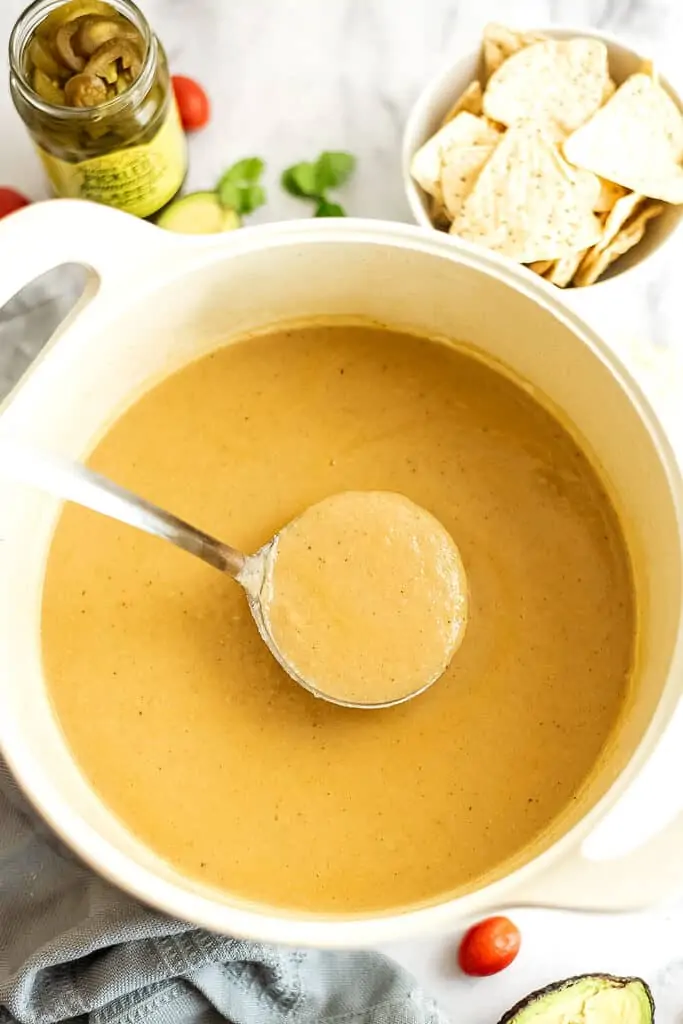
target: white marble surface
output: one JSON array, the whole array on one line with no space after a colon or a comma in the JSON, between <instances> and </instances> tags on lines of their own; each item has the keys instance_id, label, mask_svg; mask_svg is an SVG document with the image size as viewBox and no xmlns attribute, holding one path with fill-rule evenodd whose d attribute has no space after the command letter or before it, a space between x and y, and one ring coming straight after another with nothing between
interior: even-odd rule
<instances>
[{"instance_id":1,"label":"white marble surface","mask_svg":"<svg viewBox=\"0 0 683 1024\"><path fill-rule=\"evenodd\" d=\"M173 70L196 76L205 84L214 102L211 127L191 140L190 188L210 187L224 168L241 156L260 154L268 163L269 203L254 219L273 220L308 214L306 209L280 191L277 181L280 170L289 163L311 157L324 148L347 148L359 157L357 174L342 196L349 213L387 219L410 219L399 172L400 136L409 106L433 71L486 21L494 18L526 26L558 21L597 25L634 40L675 74L683 42L683 5L674 0L381 0L138 0L166 45ZM515 965L497 978L471 982L459 976L455 966L457 935L389 949L437 996L455 1023L479 1024L496 1020L511 1003L535 986L579 971L594 970L641 974L653 983L658 1000L658 1022L683 1024L683 907L638 918L589 917L526 911L517 915L524 932L523 951ZM0 311L0 392L6 389L41 344L78 289L79 271L56 274ZM635 284L626 298L632 335L658 346L677 346L680 306L674 252L671 265L653 282ZM40 171L4 85L0 85L0 184L14 185L36 200L46 195ZM5 40L24 0L0 0L0 41ZM0 265L12 255L0 252Z\"/></svg>"}]
</instances>

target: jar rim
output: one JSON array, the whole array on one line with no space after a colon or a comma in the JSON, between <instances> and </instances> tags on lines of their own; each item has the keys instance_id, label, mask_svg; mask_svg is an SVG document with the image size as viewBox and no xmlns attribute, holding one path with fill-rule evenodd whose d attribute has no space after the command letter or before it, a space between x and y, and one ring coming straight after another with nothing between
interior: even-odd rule
<instances>
[{"instance_id":1,"label":"jar rim","mask_svg":"<svg viewBox=\"0 0 683 1024\"><path fill-rule=\"evenodd\" d=\"M157 41L144 14L133 0L105 0L109 5L133 23L140 33L145 46L141 71L129 89L120 95L93 107L71 107L49 102L38 94L26 76L24 59L27 46L36 28L52 12L65 4L69 0L33 0L16 21L9 38L9 61L11 82L21 93L24 100L44 113L74 122L100 120L116 114L145 95L153 83L157 62Z\"/></svg>"}]
</instances>

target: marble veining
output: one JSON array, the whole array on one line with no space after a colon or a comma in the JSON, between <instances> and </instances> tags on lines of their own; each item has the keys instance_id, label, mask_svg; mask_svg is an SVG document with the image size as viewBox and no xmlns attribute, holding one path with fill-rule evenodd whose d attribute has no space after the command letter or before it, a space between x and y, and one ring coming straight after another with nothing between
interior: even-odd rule
<instances>
[{"instance_id":1,"label":"marble veining","mask_svg":"<svg viewBox=\"0 0 683 1024\"><path fill-rule=\"evenodd\" d=\"M253 218L258 222L309 215L310 209L280 191L278 173L290 163L313 156L323 148L345 148L358 155L358 171L341 198L350 214L397 220L410 220L401 182L399 152L402 129L411 104L434 70L474 39L487 19L534 27L557 22L596 26L615 33L653 55L679 87L683 78L680 55L683 44L683 3L673 0L348 0L137 0L166 45L172 70L196 76L205 84L214 102L211 127L191 140L190 188L211 187L224 168L243 155L261 155L267 162L268 205ZM524 949L516 966L497 978L474 982L460 978L455 968L456 934L389 948L437 996L454 1021L488 1024L531 987L586 970L642 974L654 984L660 1024L683 1024L683 906L638 917L613 918L526 911L516 914L524 930ZM83 271L73 267L53 272L0 310L0 395L6 392L37 352L82 288ZM677 270L681 257L680 245L652 281L637 279L620 302L619 330L627 323L631 337L658 348L680 349L678 330L681 308ZM47 194L38 164L3 83L0 87L0 184L13 185L37 200ZM0 0L0 46L4 44L25 0ZM0 72L6 79L6 59L2 53ZM11 254L0 252L0 269Z\"/></svg>"}]
</instances>

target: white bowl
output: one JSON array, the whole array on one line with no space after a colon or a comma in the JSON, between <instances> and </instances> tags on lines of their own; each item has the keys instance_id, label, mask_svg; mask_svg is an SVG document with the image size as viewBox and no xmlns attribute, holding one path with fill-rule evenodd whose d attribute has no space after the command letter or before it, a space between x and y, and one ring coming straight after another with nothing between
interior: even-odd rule
<instances>
[{"instance_id":1,"label":"white bowl","mask_svg":"<svg viewBox=\"0 0 683 1024\"><path fill-rule=\"evenodd\" d=\"M439 128L448 110L470 82L476 78L483 80L483 65L480 45L466 51L440 71L427 85L412 108L404 133L402 148L402 169L405 191L413 215L418 225L435 230L428 213L428 196L411 177L410 168L413 155ZM597 287L602 292L606 286L621 280L626 272L637 268L654 273L657 261L653 257L664 257L664 251L680 227L683 216L683 207L671 205L657 218L649 224L642 242L616 261L602 280L590 287L591 291ZM552 39L587 37L603 41L608 50L610 71L617 85L642 68L643 62L649 58L608 33L593 29L566 25L525 29L531 31L540 32ZM657 69L661 84L682 109L683 97Z\"/></svg>"}]
</instances>

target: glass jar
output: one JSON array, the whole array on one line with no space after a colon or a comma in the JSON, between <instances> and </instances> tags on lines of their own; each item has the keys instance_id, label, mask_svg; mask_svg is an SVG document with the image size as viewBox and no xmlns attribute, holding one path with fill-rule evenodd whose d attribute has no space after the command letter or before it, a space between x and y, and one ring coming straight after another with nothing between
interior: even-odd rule
<instances>
[{"instance_id":1,"label":"glass jar","mask_svg":"<svg viewBox=\"0 0 683 1024\"><path fill-rule=\"evenodd\" d=\"M181 188L187 169L187 147L178 114L164 50L144 16L131 0L68 0L35 0L16 22L10 40L10 90L16 108L30 134L56 196L87 199L113 206L141 217L151 217L167 204ZM144 49L139 73L124 92L95 106L75 107L50 102L36 92L31 82L28 51L36 29L52 14L69 1L79 15L100 14L103 8L125 17L139 33Z\"/></svg>"}]
</instances>

